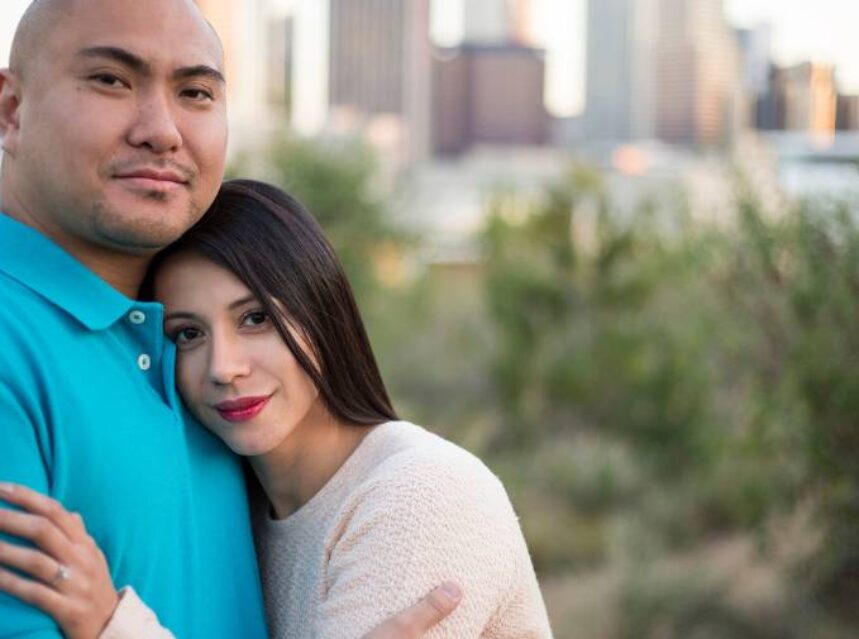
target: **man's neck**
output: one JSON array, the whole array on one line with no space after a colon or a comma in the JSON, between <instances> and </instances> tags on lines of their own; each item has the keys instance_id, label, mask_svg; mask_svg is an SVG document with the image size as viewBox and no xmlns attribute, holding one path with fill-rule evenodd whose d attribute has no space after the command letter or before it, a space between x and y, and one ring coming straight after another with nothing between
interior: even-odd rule
<instances>
[{"instance_id":1,"label":"man's neck","mask_svg":"<svg viewBox=\"0 0 859 639\"><path fill-rule=\"evenodd\" d=\"M136 298L152 256L145 256L118 254L99 256L90 255L85 258L79 255L71 253L86 266L119 292L132 299Z\"/></svg>"},{"instance_id":2,"label":"man's neck","mask_svg":"<svg viewBox=\"0 0 859 639\"><path fill-rule=\"evenodd\" d=\"M152 258L153 254L140 254L110 249L48 227L35 216L28 214L25 208L16 206L10 201L6 207L7 200L0 199L0 211L19 222L32 228L52 240L111 286L128 297L133 299L137 297L139 289Z\"/></svg>"}]
</instances>

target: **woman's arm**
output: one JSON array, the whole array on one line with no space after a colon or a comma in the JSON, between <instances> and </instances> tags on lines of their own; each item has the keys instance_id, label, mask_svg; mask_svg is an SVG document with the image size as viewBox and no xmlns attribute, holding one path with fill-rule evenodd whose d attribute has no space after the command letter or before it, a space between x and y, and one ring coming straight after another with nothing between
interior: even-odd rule
<instances>
[{"instance_id":1,"label":"woman's arm","mask_svg":"<svg viewBox=\"0 0 859 639\"><path fill-rule=\"evenodd\" d=\"M33 549L0 541L0 565L31 577L27 578L0 567L0 590L42 610L56 621L68 639L174 639L174 635L160 625L155 614L130 587L115 591L104 555L87 532L82 518L65 510L59 502L23 486L0 483L0 500L21 508L19 512L0 508L0 532L34 543ZM451 613L459 603L460 591L455 584L448 583L434 589L415 604L387 620L372 631L364 639L417 639Z\"/></svg>"},{"instance_id":2,"label":"woman's arm","mask_svg":"<svg viewBox=\"0 0 859 639\"><path fill-rule=\"evenodd\" d=\"M0 509L0 532L31 543L35 547L27 547L0 541L0 589L52 616L68 639L172 639L173 635L159 625L156 617L129 588L120 596L115 590L104 555L88 533L80 515L69 512L57 501L21 485L0 484L0 499L22 510Z\"/></svg>"},{"instance_id":3,"label":"woman's arm","mask_svg":"<svg viewBox=\"0 0 859 639\"><path fill-rule=\"evenodd\" d=\"M521 604L519 579L533 571L515 514L501 485L482 464L459 457L430 460L420 456L402 458L402 462L361 491L343 514L337 538L330 541L329 558L322 587L323 597L313 634L322 639L347 639L378 623L380 619L419 599L433 584L453 578L465 592L460 606L454 613L425 636L435 639L477 637L501 629L491 636L542 639L551 637L545 610L535 580L526 585L536 591L536 596L526 603L523 617L514 610Z\"/></svg>"}]
</instances>

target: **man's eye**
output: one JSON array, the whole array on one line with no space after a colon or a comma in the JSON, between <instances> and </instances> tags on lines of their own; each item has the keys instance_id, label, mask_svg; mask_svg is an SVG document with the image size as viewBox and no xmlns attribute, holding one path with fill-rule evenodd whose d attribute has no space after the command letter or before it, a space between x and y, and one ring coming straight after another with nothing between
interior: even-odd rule
<instances>
[{"instance_id":1,"label":"man's eye","mask_svg":"<svg viewBox=\"0 0 859 639\"><path fill-rule=\"evenodd\" d=\"M197 88L188 88L181 91L181 96L189 99L193 101L210 101L214 99L213 93L205 89Z\"/></svg>"},{"instance_id":2,"label":"man's eye","mask_svg":"<svg viewBox=\"0 0 859 639\"><path fill-rule=\"evenodd\" d=\"M101 85L112 88L122 88L128 86L126 82L116 75L108 73L100 73L90 76L90 79Z\"/></svg>"}]
</instances>

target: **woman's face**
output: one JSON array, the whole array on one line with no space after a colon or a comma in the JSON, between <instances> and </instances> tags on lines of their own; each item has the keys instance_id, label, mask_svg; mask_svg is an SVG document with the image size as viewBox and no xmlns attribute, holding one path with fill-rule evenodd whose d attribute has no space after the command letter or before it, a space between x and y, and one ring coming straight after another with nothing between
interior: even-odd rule
<instances>
[{"instance_id":1,"label":"woman's face","mask_svg":"<svg viewBox=\"0 0 859 639\"><path fill-rule=\"evenodd\" d=\"M188 253L181 253L168 259L158 273L155 286L156 298L165 305L165 334L177 344L177 382L179 390L192 413L239 455L256 456L272 451L321 407L318 389L296 360L259 302L245 285L229 271L202 257Z\"/></svg>"}]
</instances>

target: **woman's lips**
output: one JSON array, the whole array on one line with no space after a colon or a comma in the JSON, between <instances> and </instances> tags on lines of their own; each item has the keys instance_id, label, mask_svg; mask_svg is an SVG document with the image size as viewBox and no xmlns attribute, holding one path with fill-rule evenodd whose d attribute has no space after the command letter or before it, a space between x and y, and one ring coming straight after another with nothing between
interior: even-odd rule
<instances>
[{"instance_id":1,"label":"woman's lips","mask_svg":"<svg viewBox=\"0 0 859 639\"><path fill-rule=\"evenodd\" d=\"M262 396L260 397L249 397L218 403L215 407L221 417L230 422L240 422L250 420L260 413L266 406L271 396Z\"/></svg>"}]
</instances>

